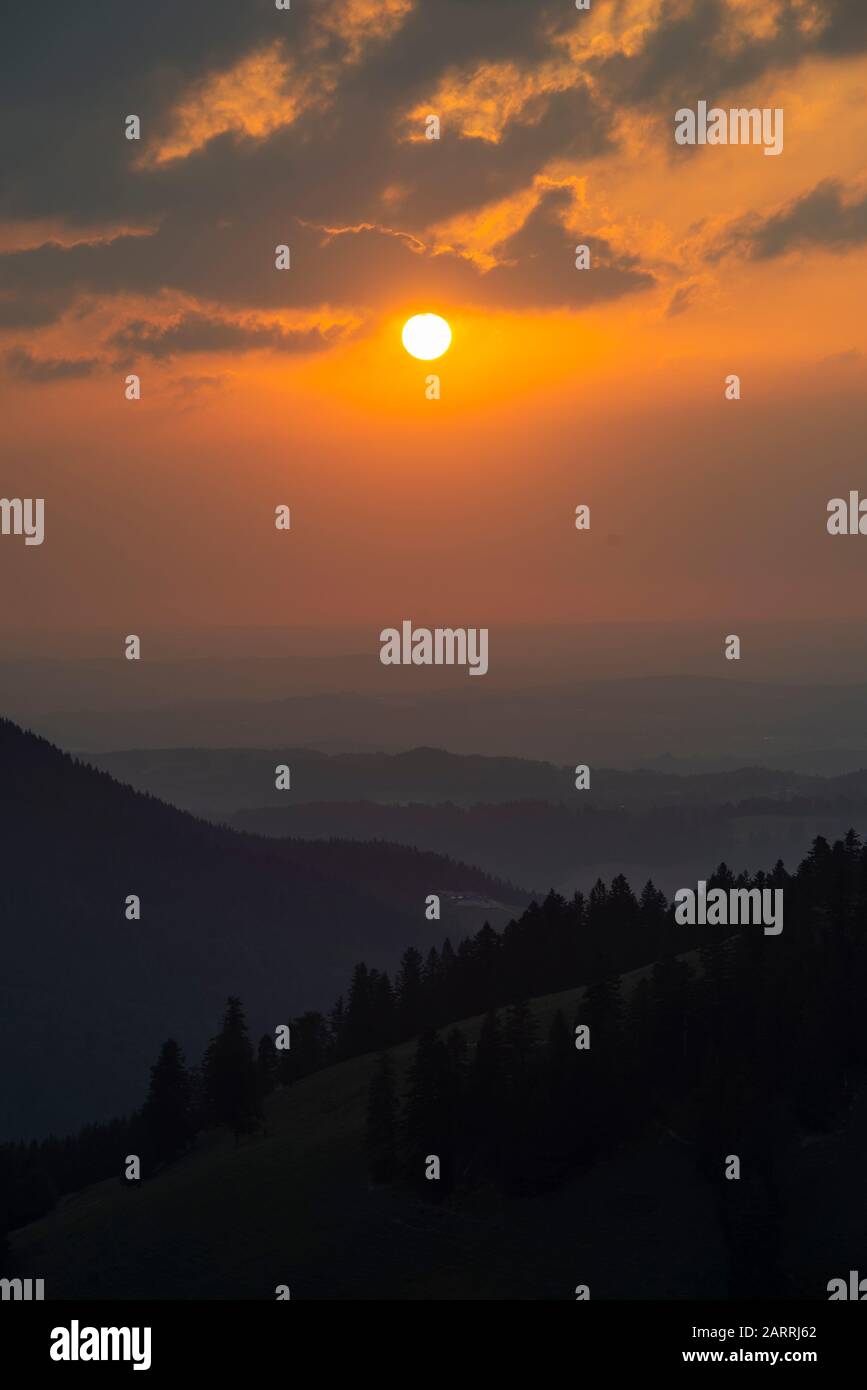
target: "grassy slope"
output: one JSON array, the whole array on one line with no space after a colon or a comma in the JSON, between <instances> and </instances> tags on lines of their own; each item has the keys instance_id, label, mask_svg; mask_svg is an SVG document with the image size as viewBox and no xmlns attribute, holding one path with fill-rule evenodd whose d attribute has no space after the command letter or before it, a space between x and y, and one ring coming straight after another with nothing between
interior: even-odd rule
<instances>
[{"instance_id":1,"label":"grassy slope","mask_svg":"<svg viewBox=\"0 0 867 1390\"><path fill-rule=\"evenodd\" d=\"M678 1145L647 1144L625 1151L555 1194L504 1202L489 1195L463 1207L429 1205L401 1191L369 1187L364 1148L365 1095L376 1058L367 1055L328 1069L271 1098L266 1135L235 1143L229 1136L206 1135L184 1160L137 1189L117 1179L67 1198L55 1212L12 1236L13 1255L22 1272L45 1278L48 1298L273 1298L276 1284L287 1283L294 1298L570 1299L575 1283L590 1281L594 1296L713 1296L723 1293L723 1260L710 1192L693 1174L689 1155ZM536 999L533 1006L543 1037L557 1007L573 1019L581 990ZM398 1076L404 1077L414 1050L411 1043L393 1050ZM676 1231L664 1217L673 1202L684 1215ZM461 1025L471 1041L477 1035L480 1019Z\"/></svg>"}]
</instances>

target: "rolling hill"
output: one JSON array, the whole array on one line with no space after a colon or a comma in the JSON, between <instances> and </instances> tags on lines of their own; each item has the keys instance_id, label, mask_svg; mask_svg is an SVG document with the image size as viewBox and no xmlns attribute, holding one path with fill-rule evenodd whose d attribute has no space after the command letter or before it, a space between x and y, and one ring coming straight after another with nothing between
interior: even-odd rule
<instances>
[{"instance_id":1,"label":"rolling hill","mask_svg":"<svg viewBox=\"0 0 867 1390\"><path fill-rule=\"evenodd\" d=\"M718 1279L703 1272L708 1243L715 1240L712 1200L675 1144L651 1157L629 1154L556 1193L508 1205L508 1223L501 1202L488 1198L458 1207L434 1207L404 1191L369 1184L364 1139L366 1095L376 1058L369 1054L329 1068L273 1096L268 1109L266 1136L236 1142L224 1135L207 1134L186 1158L135 1190L121 1181L103 1183L66 1199L51 1215L15 1233L10 1241L15 1272L41 1271L48 1298L222 1298L273 1299L276 1285L288 1283L293 1298L362 1299L428 1299L569 1298L577 1280L591 1275L599 1296L615 1296L629 1278L637 1278L635 1296L657 1289L672 1297L685 1296L696 1280L707 1297L720 1292L725 1278L720 1244ZM558 1007L572 1015L580 990L533 1001L536 1018L544 1029ZM636 1227L627 1269L615 1247L604 1253L607 1232ZM665 1230L666 1192L688 1216L678 1233ZM404 1080L414 1045L393 1049L397 1072ZM660 1271L658 1249L666 1241L668 1269ZM474 1042L479 1019L460 1025Z\"/></svg>"},{"instance_id":2,"label":"rolling hill","mask_svg":"<svg viewBox=\"0 0 867 1390\"><path fill-rule=\"evenodd\" d=\"M369 1183L364 1140L365 1096L377 1059L368 1054L329 1068L270 1098L265 1135L236 1142L224 1134L206 1134L183 1160L136 1188L111 1180L68 1198L50 1215L12 1234L10 1267L20 1274L46 1278L46 1298L274 1299L277 1284L289 1285L292 1299L383 1300L572 1300L577 1282L590 1283L593 1298L725 1298L727 1277L725 1246L714 1188L697 1173L689 1147L663 1131L624 1145L601 1164L586 1170L556 1191L514 1199L483 1191L473 1198L433 1206L403 1188ZM792 1205L788 1260L800 1297L822 1299L829 1271L846 1268L853 1246L867 1234L866 1220L833 1194L857 1192L867 1150L867 1103L855 1104L845 1132L787 1151L782 1182L800 1196ZM532 1011L543 1037L557 1008L573 1018L581 991L573 990L532 1001ZM414 1047L409 1043L392 1050L398 1079L404 1083ZM460 1024L470 1043L478 1036L479 1018ZM624 978L627 989L647 972L637 971Z\"/></svg>"},{"instance_id":3,"label":"rolling hill","mask_svg":"<svg viewBox=\"0 0 867 1390\"><path fill-rule=\"evenodd\" d=\"M5 958L0 995L0 1055L3 1067L0 1137L32 1137L121 1113L144 1088L157 1047L171 1033L192 1053L200 1052L230 992L244 997L252 1026L262 1032L302 1009L331 1006L357 959L373 956L390 970L407 945L440 942L444 933L474 930L480 913L505 919L524 895L476 869L394 846L270 841L206 823L120 784L7 721L0 723L0 831L5 867L0 883ZM431 924L424 916L424 897L434 891L445 895L444 920ZM126 919L128 896L141 899L141 920Z\"/></svg>"}]
</instances>

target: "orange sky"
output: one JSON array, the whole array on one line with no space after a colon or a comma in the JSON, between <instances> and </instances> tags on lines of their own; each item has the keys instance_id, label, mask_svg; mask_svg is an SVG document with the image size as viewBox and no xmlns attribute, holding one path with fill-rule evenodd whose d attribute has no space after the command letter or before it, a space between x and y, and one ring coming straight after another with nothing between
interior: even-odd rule
<instances>
[{"instance_id":1,"label":"orange sky","mask_svg":"<svg viewBox=\"0 0 867 1390\"><path fill-rule=\"evenodd\" d=\"M71 104L64 150L42 168L24 162L0 208L0 393L3 495L46 498L46 543L37 549L0 536L0 579L15 599L16 626L145 626L422 621L477 624L568 619L863 616L867 608L858 540L829 540L824 527L827 499L864 485L867 78L867 30L854 6L796 0L716 6L594 3L590 17L542 3L534 23L509 0L468 13L459 0L358 0L259 17L221 49L219 5L212 44L197 44L165 7L164 60L155 41ZM673 142L674 110L698 102L785 110L785 147L777 159L753 147L679 149ZM450 319L454 346L437 364L416 363L399 344L403 319L430 309ZM11 89L12 114L25 133L39 122L25 85ZM141 109L143 141L123 139L123 116ZM48 82L54 57L34 45L32 73ZM576 533L572 520L577 502L591 505L591 532ZM441 140L419 139L428 111L441 116ZM292 244L292 270L274 270L274 245ZM123 400L124 377L141 375L143 400ZM292 532L274 531L276 504L292 507ZM573 269L576 242L591 246L593 269ZM743 399L724 401L724 378L739 373ZM424 398L428 373L441 376L441 400Z\"/></svg>"}]
</instances>

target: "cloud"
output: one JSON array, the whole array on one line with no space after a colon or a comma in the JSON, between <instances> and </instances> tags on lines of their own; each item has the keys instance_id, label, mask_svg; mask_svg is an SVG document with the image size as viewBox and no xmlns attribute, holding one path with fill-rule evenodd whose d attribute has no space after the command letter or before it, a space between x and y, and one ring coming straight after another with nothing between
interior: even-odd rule
<instances>
[{"instance_id":1,"label":"cloud","mask_svg":"<svg viewBox=\"0 0 867 1390\"><path fill-rule=\"evenodd\" d=\"M687 283L676 288L666 308L666 317L676 317L687 311L693 304L699 287L694 283Z\"/></svg>"},{"instance_id":2,"label":"cloud","mask_svg":"<svg viewBox=\"0 0 867 1390\"><path fill-rule=\"evenodd\" d=\"M426 192L432 173L442 190L475 182L484 200L507 190L510 165L492 147L521 130L537 165L517 171L515 187L569 148L581 157L606 147L625 108L719 93L816 54L848 56L867 45L867 15L859 0L638 0L623 0L578 14L566 0L296 0L291 11L277 12L269 0L238 5L235 0L158 0L116 7L109 25L101 0L80 0L44 21L40 6L17 6L5 23L0 68L7 118L0 129L0 217L62 217L73 223L159 217L179 210L179 200L207 201L228 210L242 185L254 217L280 177L300 216L372 220L371 198L388 183L411 181L421 202L411 229L424 226ZM434 99L443 102L454 134L477 137L440 142L436 161L410 162L399 146L406 115ZM139 114L144 134L140 146L124 139L124 117ZM466 164L466 144L490 146ZM275 159L259 157L258 145L274 146ZM181 179L162 176L186 165Z\"/></svg>"},{"instance_id":3,"label":"cloud","mask_svg":"<svg viewBox=\"0 0 867 1390\"><path fill-rule=\"evenodd\" d=\"M286 41L294 30L277 31L269 43L242 56L227 68L209 73L190 84L164 119L165 128L151 151L145 148L142 166L146 168L189 157L217 136L230 133L260 140L295 122L302 112L321 111L334 97L344 67L361 62L370 47L387 43L413 8L414 0L346 0L338 7L314 9L305 30L306 41L293 56Z\"/></svg>"},{"instance_id":4,"label":"cloud","mask_svg":"<svg viewBox=\"0 0 867 1390\"><path fill-rule=\"evenodd\" d=\"M309 81L292 69L277 47L273 46L244 57L228 71L216 73L200 80L191 91L184 95L170 115L168 127L152 149L145 145L142 163L146 167L186 158L216 136L229 132L262 139L281 127L291 124L305 105L313 99Z\"/></svg>"},{"instance_id":5,"label":"cloud","mask_svg":"<svg viewBox=\"0 0 867 1390\"><path fill-rule=\"evenodd\" d=\"M360 61L369 47L389 41L400 29L416 6L417 0L344 0L338 5L317 5L312 14L311 42L316 46L319 36L337 38L344 49L347 61L354 63Z\"/></svg>"},{"instance_id":6,"label":"cloud","mask_svg":"<svg viewBox=\"0 0 867 1390\"><path fill-rule=\"evenodd\" d=\"M18 379L40 384L53 383L61 380L86 378L91 375L98 365L98 358L65 359L59 358L37 358L26 348L19 347L8 350L5 360L9 373Z\"/></svg>"},{"instance_id":7,"label":"cloud","mask_svg":"<svg viewBox=\"0 0 867 1390\"><path fill-rule=\"evenodd\" d=\"M119 351L123 362L135 355L146 355L158 360L167 360L182 354L239 353L260 350L282 353L307 353L321 351L330 346L345 333L346 325L334 324L324 328L320 326L289 328L277 323L268 323L251 320L240 322L191 310L165 325L141 320L131 321L109 338L110 346Z\"/></svg>"},{"instance_id":8,"label":"cloud","mask_svg":"<svg viewBox=\"0 0 867 1390\"><path fill-rule=\"evenodd\" d=\"M862 0L824 0L820 7L812 0L625 0L606 11L598 10L593 24L574 33L569 46L577 69L592 78L610 102L619 107L672 105L672 109L692 104L699 95L716 102L723 94L760 80L764 75L795 67L815 53L834 49L830 32L848 25L847 13ZM851 54L867 39L850 26Z\"/></svg>"},{"instance_id":9,"label":"cloud","mask_svg":"<svg viewBox=\"0 0 867 1390\"><path fill-rule=\"evenodd\" d=\"M102 296L183 294L203 304L212 300L216 289L226 318L245 312L317 311L328 304L330 321L391 309L412 300L458 302L502 308L563 305L575 307L648 287L654 282L633 257L616 256L605 241L582 232L571 185L545 190L521 224L493 249L491 270L482 269L470 252L448 249L395 227L371 223L318 225L296 219L282 220L265 232L242 215L217 227L191 218L169 219L150 237L123 235L112 240L63 247L56 244L0 255L0 295L6 286L50 296ZM210 317L174 328L167 337L144 337L144 350L179 351L183 342L205 335L216 345L229 338L265 345L272 328L218 324ZM593 270L576 272L574 248L579 241L592 245ZM275 270L275 244L290 244L292 269Z\"/></svg>"},{"instance_id":10,"label":"cloud","mask_svg":"<svg viewBox=\"0 0 867 1390\"><path fill-rule=\"evenodd\" d=\"M846 57L867 47L867 9L861 0L824 0L825 21L818 43L819 50L833 56Z\"/></svg>"},{"instance_id":11,"label":"cloud","mask_svg":"<svg viewBox=\"0 0 867 1390\"><path fill-rule=\"evenodd\" d=\"M848 193L840 180L826 179L770 216L764 217L752 213L731 223L714 249L714 258L737 250L755 260L775 259L803 246L814 246L840 253L867 242L867 192Z\"/></svg>"},{"instance_id":12,"label":"cloud","mask_svg":"<svg viewBox=\"0 0 867 1390\"><path fill-rule=\"evenodd\" d=\"M520 228L496 247L499 263L482 275L482 281L493 302L521 307L556 307L577 308L589 303L619 298L626 294L651 288L655 283L653 275L643 269L635 258L615 253L606 240L574 231L573 190L569 187L555 187L546 191ZM591 270L576 270L576 247L579 243L588 245L591 253Z\"/></svg>"},{"instance_id":13,"label":"cloud","mask_svg":"<svg viewBox=\"0 0 867 1390\"><path fill-rule=\"evenodd\" d=\"M520 308L584 304L649 287L650 272L603 242L593 244L594 272L576 273L569 239L593 242L564 206L546 203L499 245L443 244L432 227L481 225L490 206L521 203L528 188L567 174L592 181L596 164L616 149L625 111L655 114L725 92L818 54L842 58L867 46L867 6L856 0L623 0L577 13L567 0L300 0L284 13L265 0L239 6L234 0L160 0L119 7L107 25L102 0L80 0L45 23L39 7L18 6L5 28L0 73L8 115L0 131L0 218L60 221L65 227L155 227L148 237L115 236L0 255L0 326L35 327L61 318L79 295L182 294L197 302L223 305L224 316L314 308L385 310L409 296L460 296L471 303ZM428 109L444 118L441 141L413 140ZM273 247L292 243L293 271L280 275L273 268ZM123 138L127 113L142 117L141 144ZM788 231L767 227L767 246ZM167 347L148 337L142 350Z\"/></svg>"},{"instance_id":14,"label":"cloud","mask_svg":"<svg viewBox=\"0 0 867 1390\"><path fill-rule=\"evenodd\" d=\"M461 139L475 139L495 144L500 142L507 127L512 123L535 124L544 112L548 98L575 86L575 74L566 63L552 63L524 70L515 61L496 64L482 63L467 70L451 70L427 99L417 104L405 114L404 138L414 142L426 139L424 124L428 113L437 114L447 133L456 133Z\"/></svg>"},{"instance_id":15,"label":"cloud","mask_svg":"<svg viewBox=\"0 0 867 1390\"><path fill-rule=\"evenodd\" d=\"M16 328L43 327L57 322L69 307L74 297L73 290L53 293L40 291L39 287L34 285L25 290L11 288L0 294L0 329Z\"/></svg>"}]
</instances>

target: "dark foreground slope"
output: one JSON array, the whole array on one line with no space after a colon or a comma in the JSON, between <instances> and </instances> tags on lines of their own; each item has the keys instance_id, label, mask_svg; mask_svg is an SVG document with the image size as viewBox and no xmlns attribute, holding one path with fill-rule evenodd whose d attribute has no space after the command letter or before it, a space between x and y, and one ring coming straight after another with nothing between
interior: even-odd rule
<instances>
[{"instance_id":1,"label":"dark foreground slope","mask_svg":"<svg viewBox=\"0 0 867 1390\"><path fill-rule=\"evenodd\" d=\"M11 1236L12 1269L45 1277L47 1298L274 1298L277 1284L289 1284L293 1298L346 1299L418 1299L569 1298L576 1283L593 1276L595 1293L617 1296L634 1280L634 1296L724 1293L724 1263L720 1246L717 1275L706 1274L707 1246L716 1242L712 1200L674 1145L659 1154L624 1154L612 1167L595 1171L560 1192L524 1201L485 1196L472 1205L434 1207L401 1188L370 1185L364 1137L366 1094L377 1059L369 1055L334 1066L277 1094L268 1104L267 1135L236 1141L226 1135L207 1134L187 1157L135 1191L121 1181L103 1183L65 1200L51 1215ZM533 1002L542 1031L558 1006L572 1016L580 990ZM414 1048L410 1043L392 1051L400 1080L404 1082ZM665 1195L684 1212L683 1229L667 1231ZM479 1019L461 1026L470 1042L476 1041ZM620 1247L632 1230L631 1251ZM664 1269L658 1256L665 1245Z\"/></svg>"},{"instance_id":2,"label":"dark foreground slope","mask_svg":"<svg viewBox=\"0 0 867 1390\"><path fill-rule=\"evenodd\" d=\"M289 1285L293 1299L572 1300L577 1283L589 1283L593 1298L726 1298L729 1272L716 1188L698 1173L690 1147L663 1130L626 1144L555 1191L515 1198L484 1190L467 1199L433 1206L402 1186L370 1185L364 1138L365 1097L377 1060L370 1054L332 1067L273 1096L267 1107L267 1134L236 1142L225 1134L206 1134L183 1160L138 1188L113 1180L68 1198L50 1215L10 1237L14 1272L46 1279L46 1298L274 1298L277 1285ZM847 1269L850 1256L867 1238L865 1213L851 1209L867 1150L867 1105L855 1104L841 1131L786 1150L779 1177L789 1210L786 1262L795 1296L823 1299L828 1278ZM532 1001L532 1010L543 1037L557 1008L573 1017L580 990ZM404 1086L414 1047L410 1044L392 1050L398 1079ZM470 1043L476 1041L480 1021L460 1025Z\"/></svg>"},{"instance_id":3,"label":"dark foreground slope","mask_svg":"<svg viewBox=\"0 0 867 1390\"><path fill-rule=\"evenodd\" d=\"M0 842L3 866L0 881L3 964L0 991L0 1137L20 1138L61 1131L121 1112L146 1089L149 1067L163 1038L174 1034L193 1056L199 1054L229 993L243 996L253 1028L263 1032L301 1009L329 1005L344 987L353 962L368 955L390 969L409 943L439 942L444 932L460 930L460 920L427 923L423 904L427 893L467 892L502 902L522 896L482 873L435 856L389 846L267 841L201 822L70 758L43 740L4 720L0 724ZM124 907L130 894L141 900L141 921L127 920Z\"/></svg>"}]
</instances>

